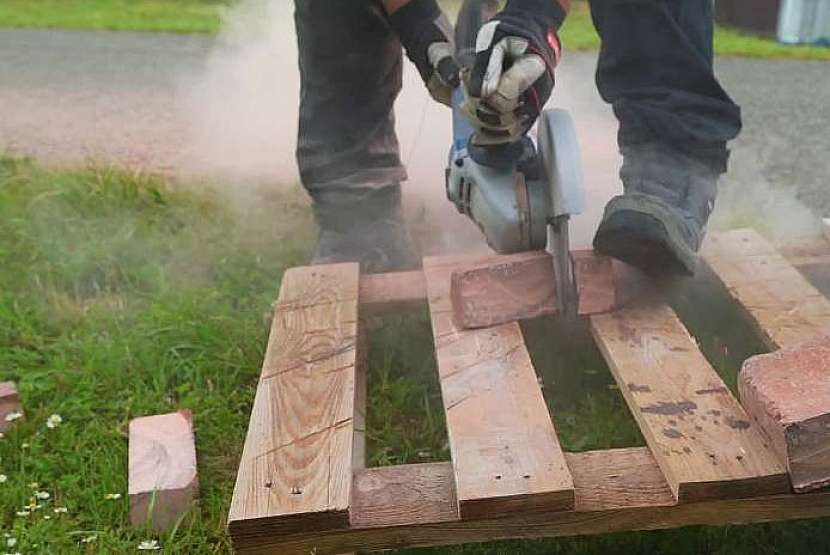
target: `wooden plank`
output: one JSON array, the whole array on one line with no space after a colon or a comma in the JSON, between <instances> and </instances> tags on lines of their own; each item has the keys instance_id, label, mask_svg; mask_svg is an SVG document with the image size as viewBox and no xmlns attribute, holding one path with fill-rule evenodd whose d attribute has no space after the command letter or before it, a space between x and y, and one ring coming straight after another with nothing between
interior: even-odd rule
<instances>
[{"instance_id":1,"label":"wooden plank","mask_svg":"<svg viewBox=\"0 0 830 555\"><path fill-rule=\"evenodd\" d=\"M701 354L695 343L672 310L663 304L641 308L622 310L612 314L591 317L592 332L677 501L684 502L774 494L789 491L789 486L784 467L715 371Z\"/></svg>"},{"instance_id":2,"label":"wooden plank","mask_svg":"<svg viewBox=\"0 0 830 555\"><path fill-rule=\"evenodd\" d=\"M353 549L380 550L405 547L473 543L518 538L532 538L598 534L632 530L650 530L692 525L714 525L739 524L830 516L830 491L797 495L789 494L761 497L700 502L677 505L655 461L647 448L608 450L566 455L575 482L576 510L527 513L507 513L497 518L461 520L452 516L454 492L450 463L367 469L356 473L355 482L370 482L371 487L354 487L354 518L367 523L366 527L324 534L308 533L289 538L257 537L234 539L240 554L280 553L286 555L314 553L324 555ZM390 505L382 509L374 495L381 495ZM378 528L386 515L390 517L389 527ZM400 515L413 514L411 521ZM443 507L435 511L428 507Z\"/></svg>"},{"instance_id":3,"label":"wooden plank","mask_svg":"<svg viewBox=\"0 0 830 555\"><path fill-rule=\"evenodd\" d=\"M403 465L374 468L356 472L354 479L352 527L357 528L371 528L397 526L408 526L441 522L451 522L460 520L455 492L452 463L429 463L427 464Z\"/></svg>"},{"instance_id":4,"label":"wooden plank","mask_svg":"<svg viewBox=\"0 0 830 555\"><path fill-rule=\"evenodd\" d=\"M795 491L800 492L809 491L830 485L830 336L822 336L798 347L780 350L774 353L758 355L747 360L743 366L738 383L741 400L747 411L767 434L780 458L785 462Z\"/></svg>"},{"instance_id":5,"label":"wooden plank","mask_svg":"<svg viewBox=\"0 0 830 555\"><path fill-rule=\"evenodd\" d=\"M423 272L419 271L406 271L389 273L360 275L359 298L361 309L361 316L404 311L412 308L415 303L426 301L426 287Z\"/></svg>"},{"instance_id":6,"label":"wooden plank","mask_svg":"<svg viewBox=\"0 0 830 555\"><path fill-rule=\"evenodd\" d=\"M456 268L457 259L426 258L424 264L438 368L458 496L459 511L463 519L490 514L496 515L515 510L548 509L565 509L573 506L573 484L518 324L513 323L482 330L461 330L454 324L449 293L451 272Z\"/></svg>"},{"instance_id":7,"label":"wooden plank","mask_svg":"<svg viewBox=\"0 0 830 555\"><path fill-rule=\"evenodd\" d=\"M0 432L5 432L23 412L21 400L15 383L10 381L0 383Z\"/></svg>"},{"instance_id":8,"label":"wooden plank","mask_svg":"<svg viewBox=\"0 0 830 555\"><path fill-rule=\"evenodd\" d=\"M517 320L557 313L555 279L551 257L548 253L540 251L503 256L486 263L460 267L453 273L451 281L451 296L455 319L459 326L465 329L487 327ZM609 312L619 306L614 267L611 259L597 254L592 251L575 251L571 253L578 296L578 313L583 314Z\"/></svg>"},{"instance_id":9,"label":"wooden plank","mask_svg":"<svg viewBox=\"0 0 830 555\"><path fill-rule=\"evenodd\" d=\"M800 270L817 266L823 266L830 267L830 242L822 237L817 239L807 240L803 240L796 243L786 244L778 247L779 252L783 255L788 262Z\"/></svg>"},{"instance_id":10,"label":"wooden plank","mask_svg":"<svg viewBox=\"0 0 830 555\"><path fill-rule=\"evenodd\" d=\"M185 410L167 414L136 418L129 422L128 486L131 525L138 527L149 525L156 531L166 531L176 524L198 494L197 463L191 411Z\"/></svg>"},{"instance_id":11,"label":"wooden plank","mask_svg":"<svg viewBox=\"0 0 830 555\"><path fill-rule=\"evenodd\" d=\"M293 269L286 272L275 308L270 338L255 399L229 515L230 534L287 534L303 530L348 528L353 465L361 467L363 458L359 408L360 374L355 367L364 359L357 351L358 264L349 263Z\"/></svg>"},{"instance_id":12,"label":"wooden plank","mask_svg":"<svg viewBox=\"0 0 830 555\"><path fill-rule=\"evenodd\" d=\"M830 301L815 288L766 241L755 230L745 229L710 235L703 249L704 259L746 313L762 338L771 350L788 346L795 346L811 338L830 331Z\"/></svg>"}]
</instances>

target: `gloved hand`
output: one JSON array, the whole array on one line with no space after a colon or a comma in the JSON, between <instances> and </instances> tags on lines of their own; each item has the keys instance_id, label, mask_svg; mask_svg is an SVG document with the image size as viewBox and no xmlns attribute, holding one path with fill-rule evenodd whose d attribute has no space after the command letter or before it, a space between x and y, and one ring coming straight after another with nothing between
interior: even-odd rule
<instances>
[{"instance_id":1,"label":"gloved hand","mask_svg":"<svg viewBox=\"0 0 830 555\"><path fill-rule=\"evenodd\" d=\"M553 71L560 58L561 47L557 31L567 13L556 0L509 0L505 8L482 27L477 37L475 61L471 70L464 75L466 98L463 108L464 113L476 129L473 139L475 144L499 144L516 142L532 127L550 96L554 85Z\"/></svg>"},{"instance_id":2,"label":"gloved hand","mask_svg":"<svg viewBox=\"0 0 830 555\"><path fill-rule=\"evenodd\" d=\"M434 0L412 0L389 16L390 22L405 49L408 58L414 63L433 98L444 105L451 106L452 91L460 85L459 69L453 57L454 51L451 25Z\"/></svg>"}]
</instances>

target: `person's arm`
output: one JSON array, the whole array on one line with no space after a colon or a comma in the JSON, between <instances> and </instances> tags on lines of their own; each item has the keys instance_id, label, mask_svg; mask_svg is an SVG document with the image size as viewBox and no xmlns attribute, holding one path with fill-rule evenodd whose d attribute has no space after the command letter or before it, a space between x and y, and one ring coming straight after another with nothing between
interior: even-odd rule
<instances>
[{"instance_id":1,"label":"person's arm","mask_svg":"<svg viewBox=\"0 0 830 555\"><path fill-rule=\"evenodd\" d=\"M561 44L557 33L570 9L570 0L508 0L504 9L483 26L477 37L475 62L465 83L468 97L464 107L465 114L477 130L475 139L479 144L490 143L515 142L532 127L550 96L554 85L553 71L561 57Z\"/></svg>"},{"instance_id":2,"label":"person's arm","mask_svg":"<svg viewBox=\"0 0 830 555\"><path fill-rule=\"evenodd\" d=\"M438 6L436 0L383 0L390 24L397 34L406 52L408 58L414 63L433 98L446 105L451 105L452 91L460 85L458 67L454 59L453 34L452 28L447 19Z\"/></svg>"}]
</instances>

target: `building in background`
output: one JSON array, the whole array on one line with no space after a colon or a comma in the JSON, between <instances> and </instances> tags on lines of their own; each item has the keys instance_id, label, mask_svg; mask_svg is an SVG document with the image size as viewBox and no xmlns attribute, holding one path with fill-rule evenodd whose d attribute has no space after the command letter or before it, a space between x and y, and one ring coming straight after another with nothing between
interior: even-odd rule
<instances>
[{"instance_id":1,"label":"building in background","mask_svg":"<svg viewBox=\"0 0 830 555\"><path fill-rule=\"evenodd\" d=\"M790 44L822 44L830 46L830 0L714 0L716 19L720 24L753 33L777 38L782 42Z\"/></svg>"}]
</instances>

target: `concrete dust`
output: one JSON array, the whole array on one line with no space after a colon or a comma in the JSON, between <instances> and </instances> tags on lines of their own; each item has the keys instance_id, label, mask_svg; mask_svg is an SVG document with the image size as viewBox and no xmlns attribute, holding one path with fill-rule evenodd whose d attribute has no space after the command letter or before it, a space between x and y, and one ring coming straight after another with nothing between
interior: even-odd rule
<instances>
[{"instance_id":1,"label":"concrete dust","mask_svg":"<svg viewBox=\"0 0 830 555\"><path fill-rule=\"evenodd\" d=\"M199 76L182 84L178 98L188 123L188 137L179 169L186 174L201 174L225 179L239 186L253 182L270 187L300 187L294 156L299 98L299 78L292 3L281 0L245 0L227 12L223 28ZM431 101L411 63L405 63L404 86L396 105L397 129L403 157L410 177L404 188L407 217L414 236L424 254L453 253L483 253L489 250L475 225L459 214L446 199L443 174L451 135L451 116L448 109ZM616 146L617 123L611 110L599 97L594 83L595 56L566 53L557 71L557 85L549 105L566 109L573 114L581 147L586 193L586 213L573 219L571 236L574 247L588 247L607 201L622 190L618 174L621 159ZM763 177L761 161L764 155L755 145L736 143L729 172L721 181L720 194L711 226L714 230L746 225L758 227L773 240L785 241L818 234L819 222L789 188L774 188Z\"/></svg>"}]
</instances>

